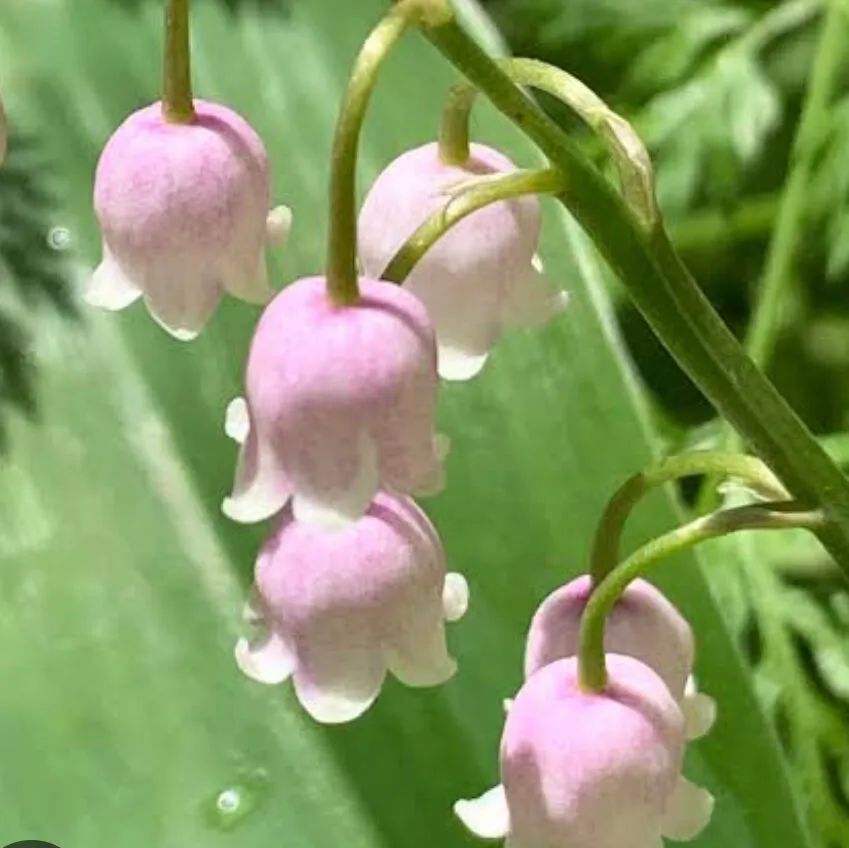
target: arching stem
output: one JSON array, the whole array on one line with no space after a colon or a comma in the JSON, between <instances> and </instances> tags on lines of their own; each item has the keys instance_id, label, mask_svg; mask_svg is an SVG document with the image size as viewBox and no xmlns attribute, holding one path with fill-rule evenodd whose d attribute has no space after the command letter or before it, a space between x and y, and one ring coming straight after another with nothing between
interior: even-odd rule
<instances>
[{"instance_id":1,"label":"arching stem","mask_svg":"<svg viewBox=\"0 0 849 848\"><path fill-rule=\"evenodd\" d=\"M403 282L416 264L437 241L456 224L472 213L493 203L530 194L555 194L565 190L565 177L555 169L536 170L518 171L507 175L470 181L468 188L460 186L451 194L446 195L446 205L435 212L423 222L398 251L382 275L382 279L399 283Z\"/></svg>"},{"instance_id":2,"label":"arching stem","mask_svg":"<svg viewBox=\"0 0 849 848\"><path fill-rule=\"evenodd\" d=\"M356 59L338 115L331 157L330 200L326 277L329 296L339 306L357 302L359 295L356 260L357 244L356 201L356 170L359 139L366 112L381 66L401 36L410 25L418 21L426 21L435 25L444 20L447 13L445 0L403 0L394 5L368 36Z\"/></svg>"},{"instance_id":3,"label":"arching stem","mask_svg":"<svg viewBox=\"0 0 849 848\"><path fill-rule=\"evenodd\" d=\"M579 655L579 676L581 687L587 691L602 691L607 683L604 647L606 618L630 583L663 559L688 549L704 541L747 530L772 530L793 528L820 529L826 521L820 511L800 511L799 504L792 501L779 502L744 506L717 512L696 519L645 544L607 575L592 593L581 619Z\"/></svg>"},{"instance_id":4,"label":"arching stem","mask_svg":"<svg viewBox=\"0 0 849 848\"><path fill-rule=\"evenodd\" d=\"M768 499L784 500L790 497L781 483L764 463L756 457L726 452L702 451L668 458L652 468L633 475L611 497L597 526L592 549L590 573L594 585L598 585L615 567L619 560L622 534L626 521L637 504L650 492L667 483L690 476L702 475L737 480Z\"/></svg>"},{"instance_id":5,"label":"arching stem","mask_svg":"<svg viewBox=\"0 0 849 848\"><path fill-rule=\"evenodd\" d=\"M584 83L564 70L538 60L522 58L497 59L498 66L514 83L543 91L558 99L572 110L598 138L610 155L618 171L624 200L644 229L651 230L659 220L659 211L656 203L653 168L647 151L640 137L627 121L615 112ZM469 129L470 116L478 89L467 82L460 82L450 90L443 113L439 133L440 158L448 164L462 164L470 155Z\"/></svg>"}]
</instances>

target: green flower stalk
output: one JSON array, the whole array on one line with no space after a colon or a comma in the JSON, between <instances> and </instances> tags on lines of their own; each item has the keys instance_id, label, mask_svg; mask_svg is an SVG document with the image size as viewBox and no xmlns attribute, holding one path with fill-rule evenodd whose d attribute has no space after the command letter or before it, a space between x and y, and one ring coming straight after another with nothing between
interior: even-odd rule
<instances>
[{"instance_id":1,"label":"green flower stalk","mask_svg":"<svg viewBox=\"0 0 849 848\"><path fill-rule=\"evenodd\" d=\"M162 107L165 120L170 123L181 124L193 123L195 116L191 80L189 0L167 0L165 20L165 42Z\"/></svg>"}]
</instances>

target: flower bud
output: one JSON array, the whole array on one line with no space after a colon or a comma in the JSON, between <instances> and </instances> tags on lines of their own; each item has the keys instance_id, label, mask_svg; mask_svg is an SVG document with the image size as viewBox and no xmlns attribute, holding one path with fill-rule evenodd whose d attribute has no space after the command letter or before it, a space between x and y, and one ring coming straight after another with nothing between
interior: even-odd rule
<instances>
[{"instance_id":1,"label":"flower bud","mask_svg":"<svg viewBox=\"0 0 849 848\"><path fill-rule=\"evenodd\" d=\"M103 235L103 259L89 283L86 298L93 305L112 310L124 309L142 295L153 318L178 339L189 340L196 336L213 313L224 291L252 303L266 303L273 293L268 286L264 252L268 229L278 243L287 217L278 209L269 216L270 181L266 153L261 139L243 118L224 106L197 100L195 121L185 124L165 122L159 102L131 114L109 139L101 155L95 179L94 204Z\"/></svg>"},{"instance_id":2,"label":"flower bud","mask_svg":"<svg viewBox=\"0 0 849 848\"><path fill-rule=\"evenodd\" d=\"M640 579L631 582L606 618L604 650L633 657L645 663L659 675L684 710L687 721L688 738L696 738L708 732L715 716L715 707L712 699L695 691L691 675L694 659L694 642L691 627L673 604L651 583ZM590 596L591 582L588 575L582 575L559 588L545 599L536 612L530 627L525 652L525 676L529 677L541 668L557 660L578 654L581 618Z\"/></svg>"},{"instance_id":3,"label":"flower bud","mask_svg":"<svg viewBox=\"0 0 849 848\"><path fill-rule=\"evenodd\" d=\"M362 517L379 487L403 494L429 494L442 486L442 457L433 427L438 386L433 332L424 308L416 298L396 285L362 278L359 282L361 297L354 305L338 306L329 299L324 278L306 278L289 285L267 307L255 331L246 372L247 419L237 429L248 431L238 464L233 491L222 507L229 517L244 522L259 521L277 512L291 496L297 520L334 528Z\"/></svg>"},{"instance_id":4,"label":"flower bud","mask_svg":"<svg viewBox=\"0 0 849 848\"><path fill-rule=\"evenodd\" d=\"M253 641L240 639L235 649L240 668L253 679L274 685L292 676L298 700L316 720L329 723L347 722L361 715L377 697L387 670L409 686L435 686L452 677L457 666L446 650L444 621L455 621L465 613L469 590L461 574L446 574L443 549L433 526L411 499L380 492L360 521L332 534L296 521L288 508L257 559L255 580L256 608L251 614L261 631Z\"/></svg>"},{"instance_id":5,"label":"flower bud","mask_svg":"<svg viewBox=\"0 0 849 848\"><path fill-rule=\"evenodd\" d=\"M710 794L686 781L680 774L684 744L684 722L679 707L662 680L649 667L631 657L613 654L607 656L609 682L603 693L585 692L579 688L577 658L561 659L541 669L525 682L508 715L501 743L501 785L475 801L460 801L454 808L460 818L475 833L486 838L507 838L510 848L663 848L662 836L684 840L694 838L708 823L714 802Z\"/></svg>"},{"instance_id":6,"label":"flower bud","mask_svg":"<svg viewBox=\"0 0 849 848\"><path fill-rule=\"evenodd\" d=\"M469 215L446 232L416 265L403 284L426 305L436 331L439 350L439 374L446 380L466 380L479 372L504 329L510 326L536 326L561 310L565 302L562 293L553 292L534 263L539 238L540 218L538 198L527 196L493 203ZM364 203L359 218L359 250L364 272L378 279L401 246L430 215L450 203L449 191L471 179L514 172L514 164L499 152L481 145L473 145L470 160L462 166L444 164L434 143L408 151L392 162L375 181Z\"/></svg>"}]
</instances>

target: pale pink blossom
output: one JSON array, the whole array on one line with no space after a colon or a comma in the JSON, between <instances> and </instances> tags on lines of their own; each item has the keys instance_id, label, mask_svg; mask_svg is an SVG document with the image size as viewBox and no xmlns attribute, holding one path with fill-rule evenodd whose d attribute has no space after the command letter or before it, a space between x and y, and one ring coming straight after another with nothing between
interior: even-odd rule
<instances>
[{"instance_id":1,"label":"pale pink blossom","mask_svg":"<svg viewBox=\"0 0 849 848\"><path fill-rule=\"evenodd\" d=\"M246 406L230 411L228 431L244 436L233 491L222 507L231 519L247 522L261 520L279 511L291 496L296 519L333 528L362 517L379 487L403 494L430 494L441 488L443 447L433 431L438 384L434 336L425 309L414 296L393 284L360 278L361 300L350 306L338 306L329 299L323 278L306 278L289 285L268 305L255 331L246 371Z\"/></svg>"},{"instance_id":2,"label":"pale pink blossom","mask_svg":"<svg viewBox=\"0 0 849 848\"><path fill-rule=\"evenodd\" d=\"M479 372L503 331L510 326L536 326L560 311L566 303L564 293L554 291L544 279L536 253L539 239L540 221L539 201L534 195L492 203L453 226L421 259L403 284L424 302L435 326L439 350L439 373L445 379L466 380ZM436 144L429 144L403 153L380 174L365 200L359 218L359 252L365 274L379 278L399 248L428 216L449 203L449 192L471 179L513 172L516 166L499 152L483 145L472 145L471 158L461 166L442 163Z\"/></svg>"},{"instance_id":3,"label":"pale pink blossom","mask_svg":"<svg viewBox=\"0 0 849 848\"><path fill-rule=\"evenodd\" d=\"M678 840L691 840L708 824L713 808L712 796L680 775L684 745L684 720L678 705L659 675L635 658L613 654L607 656L609 683L602 693L588 693L580 689L576 657L559 660L539 670L525 682L508 715L501 743L501 784L475 801L458 801L455 812L470 830L483 838L504 839L511 848L663 848L663 836Z\"/></svg>"},{"instance_id":4,"label":"pale pink blossom","mask_svg":"<svg viewBox=\"0 0 849 848\"><path fill-rule=\"evenodd\" d=\"M638 579L631 583L608 615L605 631L605 650L634 657L649 665L664 681L674 697L679 701L686 718L688 738L697 738L708 732L714 721L716 710L713 699L695 691L692 676L694 657L694 641L691 627L674 605L651 583ZM546 598L536 611L529 630L525 656L525 677L530 676L547 664L578 653L580 621L591 591L590 576L582 575L559 588Z\"/></svg>"},{"instance_id":5,"label":"pale pink blossom","mask_svg":"<svg viewBox=\"0 0 849 848\"><path fill-rule=\"evenodd\" d=\"M90 281L86 296L89 303L110 310L124 309L142 296L155 320L179 340L190 340L200 332L225 292L252 303L264 304L274 294L268 285L264 251L267 242L283 241L289 225L288 210L282 207L270 212L270 178L265 148L259 136L241 116L224 106L197 100L195 121L185 124L165 122L159 102L131 114L109 139L98 162L93 201L103 236L103 259Z\"/></svg>"},{"instance_id":6,"label":"pale pink blossom","mask_svg":"<svg viewBox=\"0 0 849 848\"><path fill-rule=\"evenodd\" d=\"M448 680L457 668L446 647L444 621L457 621L466 611L469 590L461 574L446 574L444 552L433 525L411 499L379 493L361 520L335 533L297 522L288 508L258 557L255 576L255 601L249 615L260 630L254 640L240 639L235 650L238 666L253 679L273 685L291 677L300 703L318 721L332 723L351 721L366 711L379 694L387 670L409 686L435 686Z\"/></svg>"}]
</instances>

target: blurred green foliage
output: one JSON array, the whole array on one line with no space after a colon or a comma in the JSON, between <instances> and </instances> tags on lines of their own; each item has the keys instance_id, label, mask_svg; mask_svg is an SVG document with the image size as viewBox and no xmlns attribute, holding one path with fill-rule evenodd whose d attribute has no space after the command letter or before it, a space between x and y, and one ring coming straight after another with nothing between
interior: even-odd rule
<instances>
[{"instance_id":1,"label":"blurred green foliage","mask_svg":"<svg viewBox=\"0 0 849 848\"><path fill-rule=\"evenodd\" d=\"M730 325L739 332L746 326L779 202L823 3L818 0L786 0L782 3L673 0L633 4L624 0L493 0L489 5L515 52L547 59L575 73L636 124L651 150L657 168L661 203L686 260ZM816 431L826 433L843 429L849 421L849 347L842 339L849 328L849 304L839 291L849 283L849 109L842 102L835 104L829 126L822 127L822 153L811 189L805 250L799 261L795 300L782 330L778 352L770 367L777 382ZM621 304L623 322L643 376L671 421L689 428L710 419L711 411L683 379L626 304ZM849 75L849 61L842 70L844 93Z\"/></svg>"},{"instance_id":2,"label":"blurred green foliage","mask_svg":"<svg viewBox=\"0 0 849 848\"><path fill-rule=\"evenodd\" d=\"M5 441L4 415L12 408L32 418L37 413L36 368L30 349L30 327L44 310L70 318L76 314L68 280L69 266L62 256L64 233L54 227L51 219L57 204L51 193L50 175L36 139L13 129L10 134L8 158L0 170L0 449Z\"/></svg>"}]
</instances>

